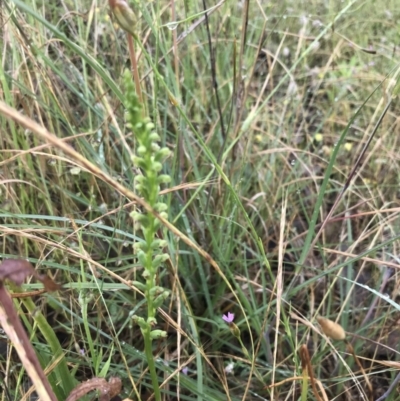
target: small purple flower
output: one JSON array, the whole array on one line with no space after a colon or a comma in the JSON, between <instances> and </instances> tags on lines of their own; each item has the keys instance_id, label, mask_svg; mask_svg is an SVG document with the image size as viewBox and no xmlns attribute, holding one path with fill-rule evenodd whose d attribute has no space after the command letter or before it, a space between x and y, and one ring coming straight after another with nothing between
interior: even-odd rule
<instances>
[{"instance_id":1,"label":"small purple flower","mask_svg":"<svg viewBox=\"0 0 400 401\"><path fill-rule=\"evenodd\" d=\"M228 311L227 315L223 315L222 318L225 322L229 324L233 322L234 318L235 315L233 313L229 312Z\"/></svg>"},{"instance_id":2,"label":"small purple flower","mask_svg":"<svg viewBox=\"0 0 400 401\"><path fill-rule=\"evenodd\" d=\"M189 368L187 367L183 367L185 368L181 368L183 369L181 370L184 375L188 375L189 371Z\"/></svg>"},{"instance_id":3,"label":"small purple flower","mask_svg":"<svg viewBox=\"0 0 400 401\"><path fill-rule=\"evenodd\" d=\"M83 356L85 355L85 350L84 349L80 349L79 352L80 355Z\"/></svg>"}]
</instances>

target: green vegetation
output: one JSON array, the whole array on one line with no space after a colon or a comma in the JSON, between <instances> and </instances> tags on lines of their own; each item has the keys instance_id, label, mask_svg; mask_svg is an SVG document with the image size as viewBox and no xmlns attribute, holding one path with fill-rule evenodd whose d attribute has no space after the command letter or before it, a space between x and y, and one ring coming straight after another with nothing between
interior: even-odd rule
<instances>
[{"instance_id":1,"label":"green vegetation","mask_svg":"<svg viewBox=\"0 0 400 401\"><path fill-rule=\"evenodd\" d=\"M124 80L124 72L132 66L126 34L114 21L108 2L72 1L4 0L0 13L1 27L0 100L56 135L50 143L33 125L21 125L0 111L0 220L2 257L24 257L65 287L56 293L35 294L43 285L34 281L13 292L31 291L33 298L14 298L18 311L59 401L64 401L74 384L96 377L120 376L124 385L121 398L167 400L321 400L348 400L377 399L387 390L397 374L400 311L399 290L400 188L400 135L398 119L400 12L399 1L246 1L204 2L208 12L206 17L202 1L130 1L138 20L134 39L143 105L138 104L130 74ZM0 338L0 400L19 400L29 393L30 382L10 344ZM348 343L324 335L316 319L319 315L337 322L346 331ZM394 389L388 400L400 399ZM348 350L351 343L357 358Z\"/></svg>"}]
</instances>

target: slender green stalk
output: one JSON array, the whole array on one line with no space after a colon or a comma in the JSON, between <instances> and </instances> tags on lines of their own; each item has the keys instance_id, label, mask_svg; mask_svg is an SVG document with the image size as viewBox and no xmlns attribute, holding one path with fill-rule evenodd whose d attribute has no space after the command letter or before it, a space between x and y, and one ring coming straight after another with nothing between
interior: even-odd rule
<instances>
[{"instance_id":1,"label":"slender green stalk","mask_svg":"<svg viewBox=\"0 0 400 401\"><path fill-rule=\"evenodd\" d=\"M152 350L152 340L150 334L149 336L149 332L145 332L142 330L143 335L144 339L145 349L145 353L147 361L151 379L153 385L154 395L155 400L161 400L161 394L159 386L157 373L156 370L154 358Z\"/></svg>"},{"instance_id":2,"label":"slender green stalk","mask_svg":"<svg viewBox=\"0 0 400 401\"><path fill-rule=\"evenodd\" d=\"M304 371L303 373L303 377L301 391L301 401L307 401L308 389L308 378L307 373L306 375Z\"/></svg>"}]
</instances>

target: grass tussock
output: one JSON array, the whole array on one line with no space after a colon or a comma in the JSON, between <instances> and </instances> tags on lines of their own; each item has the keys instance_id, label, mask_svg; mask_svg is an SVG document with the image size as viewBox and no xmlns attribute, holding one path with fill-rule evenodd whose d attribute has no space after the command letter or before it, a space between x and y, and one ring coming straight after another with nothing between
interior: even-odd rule
<instances>
[{"instance_id":1,"label":"grass tussock","mask_svg":"<svg viewBox=\"0 0 400 401\"><path fill-rule=\"evenodd\" d=\"M0 115L0 256L26 258L64 287L51 295L37 292L43 285L31 282L15 291L15 304L52 387L63 389L65 368L76 382L117 375L123 382L122 398L184 400L332 399L343 400L377 399L387 390L397 375L399 328L399 161L400 137L398 113L400 8L396 1L276 2L143 1L131 2L137 20L134 56L129 51L126 33L118 26L107 2L71 1L56 2L5 0L0 10L1 30L0 99L14 111ZM158 269L153 285L169 291L150 326L167 334L148 343L138 320L147 318L149 288L140 288L146 266L138 256L138 245L145 235L132 217L147 210L152 216L145 194L135 189L140 175L146 174L146 166L132 162L141 150L126 114L127 91L123 76L135 57L137 64L136 86L140 80L143 114L153 122L161 146L171 151L158 172L172 181L153 193L165 206L162 223L153 233L168 258ZM30 392L30 382L7 338L0 340L0 381L5 399L20 399ZM316 322L328 319L341 336L331 336ZM25 117L45 128L54 138L41 136L33 123L22 124ZM31 292L32 298L17 298L21 292ZM65 401L66 392L58 390L59 401Z\"/></svg>"}]
</instances>

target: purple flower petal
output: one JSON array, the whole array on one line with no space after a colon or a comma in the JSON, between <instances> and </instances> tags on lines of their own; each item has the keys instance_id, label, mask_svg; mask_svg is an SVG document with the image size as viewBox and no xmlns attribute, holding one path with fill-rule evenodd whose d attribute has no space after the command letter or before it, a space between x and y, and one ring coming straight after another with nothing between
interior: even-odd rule
<instances>
[{"instance_id":1,"label":"purple flower petal","mask_svg":"<svg viewBox=\"0 0 400 401\"><path fill-rule=\"evenodd\" d=\"M189 371L188 367L183 367L185 368L181 368L183 369L181 370L184 375L188 375Z\"/></svg>"},{"instance_id":2,"label":"purple flower petal","mask_svg":"<svg viewBox=\"0 0 400 401\"><path fill-rule=\"evenodd\" d=\"M233 313L229 312L228 311L227 315L223 315L222 318L227 324L228 322L228 324L233 322L234 318L235 315Z\"/></svg>"}]
</instances>

